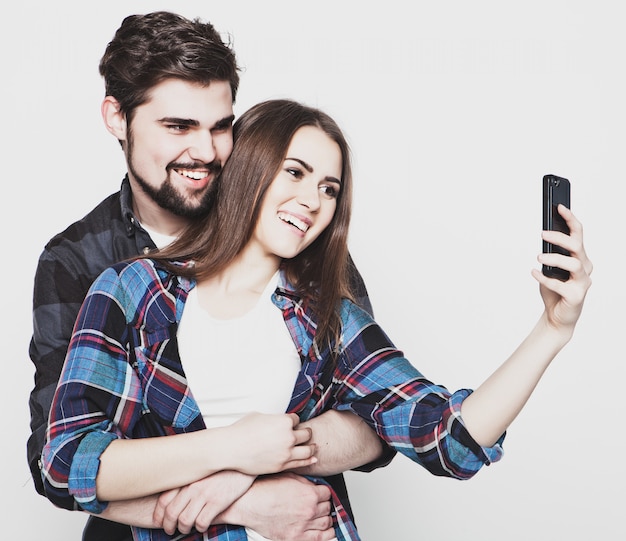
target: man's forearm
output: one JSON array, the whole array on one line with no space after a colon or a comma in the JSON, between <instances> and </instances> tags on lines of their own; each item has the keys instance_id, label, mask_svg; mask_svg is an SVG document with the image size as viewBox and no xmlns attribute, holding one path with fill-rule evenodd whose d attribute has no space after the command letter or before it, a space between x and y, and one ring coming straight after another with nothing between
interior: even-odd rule
<instances>
[{"instance_id":1,"label":"man's forearm","mask_svg":"<svg viewBox=\"0 0 626 541\"><path fill-rule=\"evenodd\" d=\"M158 495L153 495L129 500L111 502L103 512L97 515L98 517L120 523L145 528L159 528L162 526L154 521L154 512L157 502Z\"/></svg>"},{"instance_id":2,"label":"man's forearm","mask_svg":"<svg viewBox=\"0 0 626 541\"><path fill-rule=\"evenodd\" d=\"M315 418L304 422L299 426L311 427L313 435L312 439L317 448L316 455L319 460L316 464L296 470L297 473L318 476L332 475L344 472L374 461L381 457L383 453L383 445L377 434L361 419L353 413L330 410Z\"/></svg>"},{"instance_id":3,"label":"man's forearm","mask_svg":"<svg viewBox=\"0 0 626 541\"><path fill-rule=\"evenodd\" d=\"M305 422L300 425L312 428L313 439L316 444L318 461L315 465L297 471L297 473L318 476L334 475L373 462L383 455L383 444L375 432L357 416L349 412L339 412L331 410L314 419ZM147 528L161 528L162 524L156 522L154 514L159 498L155 495L131 500L111 502L100 517L117 522ZM237 472L223 472L198 483L215 483L224 481L229 477L247 477ZM227 507L229 501L233 502L237 500L237 491L225 497L224 485L216 492L222 495L221 505L216 506L216 510ZM229 508L229 513L216 517L216 523L222 522L227 517L232 520L231 515L237 506ZM250 511L249 507L244 506L241 510L246 516ZM206 492L216 495L215 486ZM238 522L248 523L239 516Z\"/></svg>"},{"instance_id":4,"label":"man's forearm","mask_svg":"<svg viewBox=\"0 0 626 541\"><path fill-rule=\"evenodd\" d=\"M327 485L313 483L300 475L292 473L282 473L257 478L248 491L224 512L216 517L215 523L239 524L253 529L265 538L272 539L280 539L285 541L324 540L335 538L331 514L331 490Z\"/></svg>"},{"instance_id":5,"label":"man's forearm","mask_svg":"<svg viewBox=\"0 0 626 541\"><path fill-rule=\"evenodd\" d=\"M255 477L233 471L223 471L184 487L160 494L120 501L110 502L105 511L98 516L112 521L145 528L164 528L172 532L177 528L188 531L193 527L207 529L211 523L221 523L214 518L237 501L251 486ZM193 508L199 513L194 515Z\"/></svg>"}]
</instances>

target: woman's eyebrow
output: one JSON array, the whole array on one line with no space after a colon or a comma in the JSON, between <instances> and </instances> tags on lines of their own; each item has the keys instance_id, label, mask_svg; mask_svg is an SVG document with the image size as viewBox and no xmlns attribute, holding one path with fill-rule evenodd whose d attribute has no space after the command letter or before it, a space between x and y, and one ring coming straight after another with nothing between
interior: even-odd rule
<instances>
[{"instance_id":1,"label":"woman's eyebrow","mask_svg":"<svg viewBox=\"0 0 626 541\"><path fill-rule=\"evenodd\" d=\"M298 162L303 167L309 172L313 172L313 168L311 165L304 161L298 158L288 157L287 156L286 160L290 160Z\"/></svg>"},{"instance_id":2,"label":"woman's eyebrow","mask_svg":"<svg viewBox=\"0 0 626 541\"><path fill-rule=\"evenodd\" d=\"M288 157L284 159L286 160L290 160L295 161L300 164L310 173L314 170L312 166L303 160L302 160L298 158ZM330 176L326 176L324 180L335 183L342 185L342 184L341 180L336 178L337 177Z\"/></svg>"}]
</instances>

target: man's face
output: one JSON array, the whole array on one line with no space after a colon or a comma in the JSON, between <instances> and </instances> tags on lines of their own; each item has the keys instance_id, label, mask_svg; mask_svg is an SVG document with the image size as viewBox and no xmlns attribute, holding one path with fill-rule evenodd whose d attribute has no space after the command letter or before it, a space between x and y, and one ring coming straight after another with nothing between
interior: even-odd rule
<instances>
[{"instance_id":1,"label":"man's face","mask_svg":"<svg viewBox=\"0 0 626 541\"><path fill-rule=\"evenodd\" d=\"M139 186L144 193L162 208L178 216L190 218L203 213L209 204L205 196L211 182L217 175L232 151L233 143L232 137L233 109L231 89L227 81L212 82L209 86L202 86L177 79L169 79L154 87L147 102L136 108L127 132L125 151L131 183Z\"/></svg>"}]
</instances>

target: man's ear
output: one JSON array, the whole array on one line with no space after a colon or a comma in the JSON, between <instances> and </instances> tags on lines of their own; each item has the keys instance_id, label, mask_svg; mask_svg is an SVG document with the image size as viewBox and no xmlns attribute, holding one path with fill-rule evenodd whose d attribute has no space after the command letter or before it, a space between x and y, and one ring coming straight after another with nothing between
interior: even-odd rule
<instances>
[{"instance_id":1,"label":"man's ear","mask_svg":"<svg viewBox=\"0 0 626 541\"><path fill-rule=\"evenodd\" d=\"M127 136L127 128L126 115L120 112L120 106L118 101L112 96L106 96L103 101L101 107L101 113L107 130L117 138L121 142L126 140Z\"/></svg>"}]
</instances>

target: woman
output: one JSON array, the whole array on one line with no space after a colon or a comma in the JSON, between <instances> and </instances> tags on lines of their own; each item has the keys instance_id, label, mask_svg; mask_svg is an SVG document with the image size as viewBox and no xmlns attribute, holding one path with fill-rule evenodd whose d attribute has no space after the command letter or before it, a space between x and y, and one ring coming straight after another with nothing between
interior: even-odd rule
<instances>
[{"instance_id":1,"label":"woman","mask_svg":"<svg viewBox=\"0 0 626 541\"><path fill-rule=\"evenodd\" d=\"M453 393L426 380L399 352L368 314L351 302L347 273L347 242L352 186L348 145L336 124L324 113L287 100L274 100L254 106L235 124L235 149L213 189L214 205L208 217L190 227L173 245L155 256L111 267L96 280L81 309L51 413L42 471L48 497L57 505L100 513L108 503L157 494L199 481L218 471L232 469L253 476L313 465L315 458L308 432L296 424L331 408L357 413L388 444L436 474L464 479L501 457L505 430L521 409L552 359L571 338L590 284L591 264L584 252L581 226L569 210L560 208L572 235L544 231L544 239L568 249L571 255L540 255L540 262L570 270L571 280L563 283L534 271L546 308L532 331L511 357L475 391L461 390ZM325 538L359 539L356 529L340 503L333 497L333 525ZM207 534L191 533L187 539L247 539L245 528L224 524L210 527ZM168 539L163 531L134 528L137 539ZM228 522L227 511L218 521Z\"/></svg>"}]
</instances>

